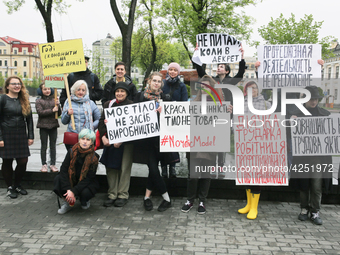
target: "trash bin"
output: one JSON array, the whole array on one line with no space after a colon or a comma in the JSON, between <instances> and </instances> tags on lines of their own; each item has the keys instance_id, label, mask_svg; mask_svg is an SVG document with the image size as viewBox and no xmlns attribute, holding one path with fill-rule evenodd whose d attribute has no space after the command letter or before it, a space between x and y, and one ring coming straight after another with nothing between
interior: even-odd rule
<instances>
[{"instance_id":1,"label":"trash bin","mask_svg":"<svg viewBox=\"0 0 340 255\"><path fill-rule=\"evenodd\" d=\"M334 104L335 103L330 103L330 108L333 108Z\"/></svg>"}]
</instances>

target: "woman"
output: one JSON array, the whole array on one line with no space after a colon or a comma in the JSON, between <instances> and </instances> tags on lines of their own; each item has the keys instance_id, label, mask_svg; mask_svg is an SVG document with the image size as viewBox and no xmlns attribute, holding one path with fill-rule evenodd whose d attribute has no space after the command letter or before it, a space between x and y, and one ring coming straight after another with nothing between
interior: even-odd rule
<instances>
[{"instance_id":1,"label":"woman","mask_svg":"<svg viewBox=\"0 0 340 255\"><path fill-rule=\"evenodd\" d=\"M37 126L40 130L41 148L41 159L42 165L41 172L47 172L48 170L46 159L47 142L50 141L50 155L51 159L50 166L50 170L53 172L57 172L59 171L55 164L56 164L56 144L58 133L59 121L54 117L56 112L60 117L61 113L61 109L59 103L59 99L55 102L51 88L46 87L44 82L39 85L38 94L41 95L41 98L36 100L36 110L38 114L38 119Z\"/></svg>"},{"instance_id":2,"label":"woman","mask_svg":"<svg viewBox=\"0 0 340 255\"><path fill-rule=\"evenodd\" d=\"M106 102L115 98L115 88L118 82L125 82L129 91L129 94L128 99L132 101L134 100L136 93L137 95L137 90L135 84L134 85L130 76L126 75L126 70L125 63L123 62L117 62L115 65L115 75L105 84L104 89L102 100L102 104L103 106Z\"/></svg>"},{"instance_id":3,"label":"woman","mask_svg":"<svg viewBox=\"0 0 340 255\"><path fill-rule=\"evenodd\" d=\"M160 175L158 164L160 160L159 143L159 136L151 138L139 140L134 142L134 162L139 163L144 163L148 165L149 171L148 179L147 184L145 195L143 202L145 210L150 211L153 209L153 204L150 198L151 194L154 189L157 189L163 197L163 202L158 206L158 211L162 212L166 210L171 207L171 201L164 181ZM148 81L148 85L144 91L138 93L136 97L135 102L141 102L153 100L156 102L156 106L158 107L159 101L164 98L161 88L162 88L162 81L163 75L158 72L153 72L149 77ZM159 113L161 109L160 107L157 110Z\"/></svg>"},{"instance_id":4,"label":"woman","mask_svg":"<svg viewBox=\"0 0 340 255\"><path fill-rule=\"evenodd\" d=\"M104 203L105 208L113 205L117 207L123 207L127 203L129 196L128 190L129 190L131 170L132 165L133 145L130 143L117 143L110 145L107 135L106 121L104 111L99 122L98 130L104 146L104 150L100 162L105 165L109 189L108 190L108 199ZM115 92L115 99L108 101L103 105L103 109L131 104L134 103L128 99L129 93L129 89L125 82L118 82L115 87L114 94Z\"/></svg>"},{"instance_id":5,"label":"woman","mask_svg":"<svg viewBox=\"0 0 340 255\"><path fill-rule=\"evenodd\" d=\"M56 176L55 182L60 184L58 188L54 190L58 196L64 198L65 202L58 211L58 214L64 214L70 210L75 203L77 198L80 200L82 209L88 209L90 206L90 199L94 197L99 187L99 185L96 179L96 171L97 171L99 155L95 153L94 149L95 133L89 129L83 129L79 134L79 142L68 151L60 169L60 174Z\"/></svg>"},{"instance_id":6,"label":"woman","mask_svg":"<svg viewBox=\"0 0 340 255\"><path fill-rule=\"evenodd\" d=\"M201 175L196 174L195 176L190 174L190 172L194 173L196 171L189 166L212 166L216 165L216 159L217 153L213 152L195 152L187 154L189 164L188 165L188 170L189 170L187 182L187 200L180 211L184 212L188 212L192 209L195 199L198 195L199 201L199 205L197 210L198 214L206 214L206 209L204 204L209 191L211 178L209 172L202 173ZM214 88L216 82L209 75L204 75L200 81L201 85L204 90L199 90L196 97L193 101L201 101L202 93L210 92L210 89L206 85L210 86ZM217 91L222 101L223 99L222 92L220 88ZM209 95L206 101L214 101ZM215 100L218 100L217 96L213 93Z\"/></svg>"},{"instance_id":7,"label":"woman","mask_svg":"<svg viewBox=\"0 0 340 255\"><path fill-rule=\"evenodd\" d=\"M10 76L5 82L5 95L0 96L0 118L1 122L0 135L0 156L3 160L2 165L2 171L3 177L7 185L7 195L12 199L17 198L18 194L27 195L27 191L21 187L21 182L27 168L28 156L30 156L29 146L33 144L34 140L33 121L28 92L20 77L16 76ZM12 181L13 171L12 164L15 157L16 163L14 185Z\"/></svg>"},{"instance_id":8,"label":"woman","mask_svg":"<svg viewBox=\"0 0 340 255\"><path fill-rule=\"evenodd\" d=\"M188 99L188 94L187 89L185 84L180 81L180 66L178 63L172 62L174 63L170 63L168 67L168 71L166 75L166 79L162 82L164 82L163 90L164 98L165 101L187 101ZM168 177L168 173L167 164L164 160L161 160L162 174L163 177ZM176 170L175 168L176 162L172 162L174 163L170 163L169 172L169 177L176 177ZM179 156L178 154L178 158L179 160Z\"/></svg>"},{"instance_id":9,"label":"woman","mask_svg":"<svg viewBox=\"0 0 340 255\"><path fill-rule=\"evenodd\" d=\"M243 91L244 93L245 98L244 105L244 113L246 114L250 113L250 111L248 107L248 99L247 92L248 88L252 88L252 103L255 109L258 110L266 110L271 108L271 104L265 100L263 96L260 92L257 83L254 81L249 81L245 86ZM256 219L257 217L258 211L257 209L260 196L261 188L260 186L253 186L250 188L246 189L247 201L247 205L243 208L242 208L237 211L241 214L247 214L247 218L250 219Z\"/></svg>"},{"instance_id":10,"label":"woman","mask_svg":"<svg viewBox=\"0 0 340 255\"><path fill-rule=\"evenodd\" d=\"M97 129L100 117L100 112L98 108L94 102L89 98L88 90L88 86L84 80L79 80L75 82L71 89L71 99L72 109L70 109L68 101L65 102L63 109L61 120L64 125L68 124L67 131L77 133L79 134L82 129L89 129L93 130ZM75 131L72 127L71 116L73 113L75 124ZM73 145L64 145L68 151Z\"/></svg>"}]
</instances>

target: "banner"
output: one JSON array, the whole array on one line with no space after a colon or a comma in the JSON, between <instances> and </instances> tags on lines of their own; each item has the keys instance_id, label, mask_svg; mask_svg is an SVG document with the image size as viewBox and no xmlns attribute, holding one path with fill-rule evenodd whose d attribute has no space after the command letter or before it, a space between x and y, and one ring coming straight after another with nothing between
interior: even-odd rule
<instances>
[{"instance_id":1,"label":"banner","mask_svg":"<svg viewBox=\"0 0 340 255\"><path fill-rule=\"evenodd\" d=\"M317 62L321 57L321 45L317 44L298 44L292 45L286 44L288 45L262 45L258 46L258 59L261 63L258 69L258 75L262 88L287 87L304 87L313 85L316 86L320 86L321 72L321 66Z\"/></svg>"},{"instance_id":2,"label":"banner","mask_svg":"<svg viewBox=\"0 0 340 255\"><path fill-rule=\"evenodd\" d=\"M282 120L284 123L284 117L279 113L275 113L267 116L251 115L234 116L235 152L236 176L236 185L265 185L272 186L281 185L288 186L288 172L286 150L287 152L285 126L282 125Z\"/></svg>"},{"instance_id":3,"label":"banner","mask_svg":"<svg viewBox=\"0 0 340 255\"><path fill-rule=\"evenodd\" d=\"M58 88L63 89L64 87L64 75L62 74L57 74L59 75L54 75L46 76L44 77L45 81L45 86L48 88Z\"/></svg>"},{"instance_id":4,"label":"banner","mask_svg":"<svg viewBox=\"0 0 340 255\"><path fill-rule=\"evenodd\" d=\"M160 152L230 152L230 125L226 125L226 123L230 123L230 113L227 112L227 107L230 103L224 101L222 105L209 102L205 105L206 109L206 114L202 114L202 102L190 102L162 102L162 112L160 116L160 123L161 127L160 136Z\"/></svg>"},{"instance_id":5,"label":"banner","mask_svg":"<svg viewBox=\"0 0 340 255\"><path fill-rule=\"evenodd\" d=\"M293 156L304 156L327 155L340 155L340 114L334 114L334 115L318 117L305 117L294 119L295 123L293 123L291 129L292 145L292 152Z\"/></svg>"},{"instance_id":6,"label":"banner","mask_svg":"<svg viewBox=\"0 0 340 255\"><path fill-rule=\"evenodd\" d=\"M107 133L110 144L118 143L142 139L152 137L159 136L159 125L157 115L155 101L149 101L140 103L127 105L104 109L105 119L108 121L106 125L107 129Z\"/></svg>"},{"instance_id":7,"label":"banner","mask_svg":"<svg viewBox=\"0 0 340 255\"><path fill-rule=\"evenodd\" d=\"M69 40L43 44L39 44L39 47L42 64L44 76L59 74L69 73L81 71L86 71L86 66L84 56L82 39L77 39L73 40Z\"/></svg>"},{"instance_id":8,"label":"banner","mask_svg":"<svg viewBox=\"0 0 340 255\"><path fill-rule=\"evenodd\" d=\"M208 33L198 34L196 37L196 43L197 47L196 48L193 56L192 61L201 66L203 64L231 63L233 63L241 61L241 54L240 50L241 42L234 37L226 34Z\"/></svg>"}]
</instances>

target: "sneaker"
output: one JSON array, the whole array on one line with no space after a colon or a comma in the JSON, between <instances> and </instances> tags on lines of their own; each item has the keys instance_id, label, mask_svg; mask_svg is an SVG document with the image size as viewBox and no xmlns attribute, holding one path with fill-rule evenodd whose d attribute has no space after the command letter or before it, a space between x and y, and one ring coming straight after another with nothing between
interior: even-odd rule
<instances>
[{"instance_id":1,"label":"sneaker","mask_svg":"<svg viewBox=\"0 0 340 255\"><path fill-rule=\"evenodd\" d=\"M8 196L13 199L17 198L18 196L18 194L16 190L12 188L14 187L10 186L9 186L7 190L7 196Z\"/></svg>"},{"instance_id":2,"label":"sneaker","mask_svg":"<svg viewBox=\"0 0 340 255\"><path fill-rule=\"evenodd\" d=\"M115 200L114 205L116 207L121 207L125 206L128 201L128 199L121 198L117 198L119 199Z\"/></svg>"},{"instance_id":3,"label":"sneaker","mask_svg":"<svg viewBox=\"0 0 340 255\"><path fill-rule=\"evenodd\" d=\"M72 208L67 202L63 202L65 203L60 207L62 208L58 209L58 214L64 214L71 210Z\"/></svg>"},{"instance_id":4,"label":"sneaker","mask_svg":"<svg viewBox=\"0 0 340 255\"><path fill-rule=\"evenodd\" d=\"M90 201L88 201L87 200L86 205L81 205L81 208L85 210L90 208Z\"/></svg>"},{"instance_id":5,"label":"sneaker","mask_svg":"<svg viewBox=\"0 0 340 255\"><path fill-rule=\"evenodd\" d=\"M20 185L16 187L15 190L22 195L27 195L28 193L26 190L21 187L21 185Z\"/></svg>"},{"instance_id":6,"label":"sneaker","mask_svg":"<svg viewBox=\"0 0 340 255\"><path fill-rule=\"evenodd\" d=\"M171 201L169 202L165 200L164 199L160 205L159 204L158 210L159 212L163 212L167 210L167 209L171 207Z\"/></svg>"},{"instance_id":7,"label":"sneaker","mask_svg":"<svg viewBox=\"0 0 340 255\"><path fill-rule=\"evenodd\" d=\"M188 199L187 201L181 209L181 211L186 213L190 211L193 206L193 202L192 204Z\"/></svg>"},{"instance_id":8,"label":"sneaker","mask_svg":"<svg viewBox=\"0 0 340 255\"><path fill-rule=\"evenodd\" d=\"M54 165L50 165L50 170L53 172L59 172L58 168Z\"/></svg>"},{"instance_id":9,"label":"sneaker","mask_svg":"<svg viewBox=\"0 0 340 255\"><path fill-rule=\"evenodd\" d=\"M308 218L309 211L307 209L303 208L302 207L301 212L298 217L299 220L302 221L306 221Z\"/></svg>"},{"instance_id":10,"label":"sneaker","mask_svg":"<svg viewBox=\"0 0 340 255\"><path fill-rule=\"evenodd\" d=\"M322 220L319 215L319 212L315 212L317 213L311 213L311 218L310 218L312 222L316 225L322 225Z\"/></svg>"},{"instance_id":11,"label":"sneaker","mask_svg":"<svg viewBox=\"0 0 340 255\"><path fill-rule=\"evenodd\" d=\"M198 212L197 210L198 214L205 214L206 212L205 206L204 206L203 202L200 202L199 206L198 207Z\"/></svg>"},{"instance_id":12,"label":"sneaker","mask_svg":"<svg viewBox=\"0 0 340 255\"><path fill-rule=\"evenodd\" d=\"M151 211L153 208L153 204L150 198L146 199L144 199L144 207L146 211Z\"/></svg>"},{"instance_id":13,"label":"sneaker","mask_svg":"<svg viewBox=\"0 0 340 255\"><path fill-rule=\"evenodd\" d=\"M46 164L44 164L40 170L42 172L48 172L48 168Z\"/></svg>"}]
</instances>

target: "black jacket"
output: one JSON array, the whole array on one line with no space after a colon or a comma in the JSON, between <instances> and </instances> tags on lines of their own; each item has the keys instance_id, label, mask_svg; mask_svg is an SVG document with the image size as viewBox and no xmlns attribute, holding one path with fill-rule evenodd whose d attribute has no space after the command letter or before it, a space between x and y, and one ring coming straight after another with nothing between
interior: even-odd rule
<instances>
[{"instance_id":1,"label":"black jacket","mask_svg":"<svg viewBox=\"0 0 340 255\"><path fill-rule=\"evenodd\" d=\"M28 135L28 139L34 139L34 130L32 112L27 116L23 116L22 112L22 108L19 99L15 98L11 98L6 95L2 95L0 98L0 120L1 124L0 133L0 141L3 141L3 135L2 130L7 129L15 130L26 129L27 127Z\"/></svg>"},{"instance_id":2,"label":"black jacket","mask_svg":"<svg viewBox=\"0 0 340 255\"><path fill-rule=\"evenodd\" d=\"M89 94L90 99L93 101L101 100L103 92L103 89L100 83L98 76L90 71L91 70L87 69L84 71L76 72L69 75L68 78L69 89L71 90L71 88L76 81L81 80L85 80L88 86ZM60 102L62 107L67 99L67 97L66 90L64 88L60 96Z\"/></svg>"},{"instance_id":3,"label":"black jacket","mask_svg":"<svg viewBox=\"0 0 340 255\"><path fill-rule=\"evenodd\" d=\"M232 77L228 74L226 75L222 81L220 81L220 79L218 75L214 77L213 77L216 82L220 84L228 84L235 85L243 79L243 76L246 69L246 64L243 58L239 63L239 70L237 74L233 77ZM222 89L224 96L224 100L226 101L230 101L232 105L232 96L231 92L227 89ZM195 64L196 69L199 77L204 77L202 76L207 75L205 71L202 66Z\"/></svg>"},{"instance_id":4,"label":"black jacket","mask_svg":"<svg viewBox=\"0 0 340 255\"><path fill-rule=\"evenodd\" d=\"M60 169L61 191L66 192L67 190L71 190L75 196L79 196L84 188L89 188L94 195L100 187L96 178L97 165L90 165L90 168L87 174L86 178L81 181L74 184L73 188L71 188L71 184L69 178L69 172L68 172L70 164L71 158L71 154L72 148L67 153L63 162ZM85 157L81 157L79 152L75 164L76 175L76 179L79 180L81 172L81 170L85 160ZM99 158L99 154L95 153L95 157Z\"/></svg>"},{"instance_id":5,"label":"black jacket","mask_svg":"<svg viewBox=\"0 0 340 255\"><path fill-rule=\"evenodd\" d=\"M113 78L112 78L105 84L102 99L102 104L103 106L106 102L115 98L114 90L117 82L116 81L116 75L114 75ZM125 83L128 85L129 93L128 99L132 101L134 100L136 93L137 95L137 90L135 84L132 83L132 79L129 76L125 75Z\"/></svg>"}]
</instances>

